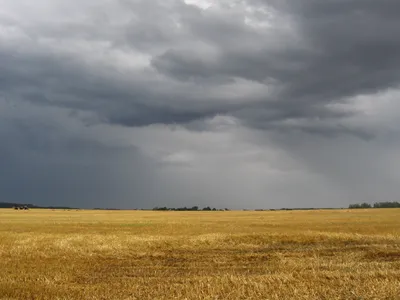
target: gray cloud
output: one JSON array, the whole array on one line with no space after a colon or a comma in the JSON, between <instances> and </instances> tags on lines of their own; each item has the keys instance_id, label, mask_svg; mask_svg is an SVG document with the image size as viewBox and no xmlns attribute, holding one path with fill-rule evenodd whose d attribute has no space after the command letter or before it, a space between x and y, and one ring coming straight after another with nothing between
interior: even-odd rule
<instances>
[{"instance_id":1,"label":"gray cloud","mask_svg":"<svg viewBox=\"0 0 400 300\"><path fill-rule=\"evenodd\" d=\"M349 96L372 93L399 85L399 58L397 54L400 44L396 38L400 25L395 11L398 5L394 0L378 6L373 1L319 2L308 0L299 2L249 1L228 9L216 6L204 11L179 1L139 3L123 0L114 4L94 5L89 1L83 4L84 20L65 2L60 2L71 11L71 19L57 21L60 11L55 16L46 15L41 19L28 14L28 20L23 20L24 15L12 17L5 15L0 18L6 30L0 51L3 73L2 88L33 102L93 111L109 122L130 126L139 126L157 123L184 123L220 114L234 114L239 117L248 116L244 121L251 126L273 128L277 120L336 117L339 123L342 116L328 107L328 103L341 101ZM246 90L234 104L230 95L221 95L216 91L237 85L237 80L256 81L263 87L263 94ZM250 114L254 111L264 110L274 115L260 118ZM57 9L57 5L42 1L42 5Z\"/></svg>"},{"instance_id":2,"label":"gray cloud","mask_svg":"<svg viewBox=\"0 0 400 300\"><path fill-rule=\"evenodd\" d=\"M330 118L335 117L339 120L343 116L331 110L327 105L332 102L340 102L351 96L372 93L398 86L400 78L399 68L400 60L397 54L400 48L400 41L394 37L400 33L400 25L397 10L399 4L395 1L387 1L379 5L372 1L309 1L273 1L255 2L255 8L264 7L267 12L272 9L279 21L266 28L250 28L243 22L245 11L235 17L230 15L208 17L201 15L188 25L195 37L214 46L215 56L201 55L188 49L172 48L153 60L153 64L158 70L182 80L192 77L238 77L259 81L273 87L277 91L260 99L253 111L266 110L266 117L260 118L255 113L256 123L252 114L246 114L250 125L270 128L277 118L281 120L296 118ZM323 131L319 123L312 131ZM264 16L268 21L268 12ZM338 125L338 132L342 131Z\"/></svg>"},{"instance_id":3,"label":"gray cloud","mask_svg":"<svg viewBox=\"0 0 400 300\"><path fill-rule=\"evenodd\" d=\"M116 206L152 206L165 202L177 205L190 204L211 205L207 199L217 199L221 205L234 207L283 204L298 205L293 199L299 195L301 205L318 205L317 196L331 194L323 205L341 196L343 205L350 198L362 199L366 194L360 181L355 180L360 171L379 170L382 174L381 186L387 196L394 195L393 183L399 174L389 170L388 157L395 157L392 151L399 133L398 110L400 31L400 5L397 0L297 1L254 0L240 1L215 0L209 5L200 0L191 5L179 0L130 1L126 0L114 1L85 0L78 5L65 1L39 0L35 2L0 0L0 120L2 197L18 199L32 195L39 202L49 204L56 198L59 203L107 206L114 203L111 198L117 198ZM371 148L363 151L358 159L341 161L347 154L356 155L358 147ZM373 176L359 176L372 187ZM370 159L374 151L382 153L373 164ZM276 200L264 200L267 192ZM249 198L250 203L243 203L242 198ZM317 190L315 195L310 190L311 186Z\"/></svg>"},{"instance_id":4,"label":"gray cloud","mask_svg":"<svg viewBox=\"0 0 400 300\"><path fill-rule=\"evenodd\" d=\"M0 138L2 146L0 148L0 201L18 201L24 203L33 203L43 205L68 205L78 207L111 207L116 199L119 206L131 208L138 207L144 207L151 199L151 194L147 190L146 182L153 182L152 162L137 147L118 142L111 142L94 134L77 119L70 119L64 111L52 108L40 109L26 105L21 106L17 109L11 109L2 105L3 111L0 115Z\"/></svg>"}]
</instances>

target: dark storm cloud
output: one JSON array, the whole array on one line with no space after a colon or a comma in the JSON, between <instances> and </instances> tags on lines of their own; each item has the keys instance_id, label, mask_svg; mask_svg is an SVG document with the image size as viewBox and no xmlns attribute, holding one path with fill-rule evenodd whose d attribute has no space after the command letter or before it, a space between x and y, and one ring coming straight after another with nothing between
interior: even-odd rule
<instances>
[{"instance_id":1,"label":"dark storm cloud","mask_svg":"<svg viewBox=\"0 0 400 300\"><path fill-rule=\"evenodd\" d=\"M241 105L231 105L220 101L214 101L216 96L196 93L191 95L191 86L182 85L172 82L160 82L151 78L148 70L142 73L124 74L112 68L87 65L77 57L50 55L46 53L15 53L10 50L6 51L0 47L0 67L2 71L0 78L0 85L3 95L14 102L20 100L40 105L62 107L68 109L87 111L97 113L102 121L129 126L140 126L158 123L170 124L175 123L186 123L195 119L200 119L222 113Z\"/></svg>"},{"instance_id":2,"label":"dark storm cloud","mask_svg":"<svg viewBox=\"0 0 400 300\"><path fill-rule=\"evenodd\" d=\"M268 128L274 127L271 121L302 118L327 118L336 117L339 121L342 116L326 106L333 102L343 102L346 98L361 94L371 94L399 85L400 77L398 70L400 66L400 40L396 38L400 33L400 4L396 1L312 1L253 1L256 7L262 6L275 9L274 13L280 16L282 22L287 22L287 27L272 23L272 28L250 29L241 19L233 20L229 16L209 18L202 15L192 22L188 21L188 26L195 37L213 45L218 53L215 57L200 56L188 50L173 48L153 59L153 64L158 70L181 80L193 77L239 77L259 81L277 88L277 92L260 100L254 111L265 110L274 117L258 118L257 113L253 116L249 114L245 120L252 126ZM322 127L313 130L322 132Z\"/></svg>"},{"instance_id":3,"label":"dark storm cloud","mask_svg":"<svg viewBox=\"0 0 400 300\"><path fill-rule=\"evenodd\" d=\"M400 41L394 37L399 33L400 24L398 12L400 8L398 1L385 1L378 3L374 1L321 1L288 1L286 7L288 12L298 25L299 31L303 34L306 41L313 49L315 54L307 64L307 68L301 71L307 71L306 76L299 77L289 89L289 96L312 96L333 98L377 91L398 85L400 76L396 70L400 63L400 59L397 54L400 47Z\"/></svg>"},{"instance_id":4,"label":"dark storm cloud","mask_svg":"<svg viewBox=\"0 0 400 300\"><path fill-rule=\"evenodd\" d=\"M378 4L373 1L305 1L248 1L238 9L211 8L205 11L178 1L136 3L122 0L113 6L116 10L114 14L95 6L83 6L88 17L85 21L73 20L62 23L44 19L31 24L2 15L0 19L5 28L17 29L30 38L8 41L6 35L0 48L1 88L12 96L40 104L93 111L105 121L128 126L139 126L157 123L184 123L220 114L232 114L243 118L243 123L259 128L274 129L279 120L310 118L335 118L339 121L343 116L326 106L357 94L372 93L398 85L400 80L399 65L400 40L396 38L400 33L399 4L394 0ZM260 82L269 91L261 95L248 92L233 105L228 96L218 97L210 91L227 88L222 84L239 79ZM106 56L97 61L91 59L99 53L119 51L133 57L139 53L146 55L151 64L138 69L119 68ZM65 43L65 47L76 47L86 43L92 52L69 52L55 46L60 42ZM129 12L120 23L116 22L115 17L125 11ZM259 114L251 115L251 111L267 111L262 118ZM255 27L244 21L249 17L256 21ZM257 25L260 21L269 22L268 26L261 27ZM258 13L247 14L246 7ZM160 78L157 71L167 76Z\"/></svg>"},{"instance_id":5,"label":"dark storm cloud","mask_svg":"<svg viewBox=\"0 0 400 300\"><path fill-rule=\"evenodd\" d=\"M15 108L6 112L7 108L1 105L3 109L0 122L0 138L1 142L0 153L0 201L27 203L33 203L39 205L65 205L90 208L112 206L114 201L118 201L118 207L132 208L139 207L145 207L151 194L148 193L146 183L152 182L153 174L151 161L134 146L107 143L84 133L86 129L76 121L75 126L78 131L71 130L71 123L62 111L51 109L44 112L26 106L19 109L17 117Z\"/></svg>"},{"instance_id":6,"label":"dark storm cloud","mask_svg":"<svg viewBox=\"0 0 400 300\"><path fill-rule=\"evenodd\" d=\"M377 186L374 169L382 173L379 184L388 196L395 194L399 175L390 160L396 161L396 149L399 132L397 99L400 80L400 3L396 0L326 0L283 0L212 1L206 10L204 0L193 0L190 6L179 0L131 1L84 0L77 4L66 0L0 1L0 197L15 201L29 197L37 204L67 204L79 206L112 206L125 207L162 205L164 200L175 205L213 205L207 199L219 199L221 205L241 207L244 197L256 205L263 204L267 191L279 203L295 206L297 199L308 205L319 205L314 200L314 185L318 195L330 195L330 200L343 196L342 189L361 201L367 193L352 189ZM372 163L375 152L383 153ZM359 147L365 149L354 159ZM354 180L362 169L362 179Z\"/></svg>"}]
</instances>

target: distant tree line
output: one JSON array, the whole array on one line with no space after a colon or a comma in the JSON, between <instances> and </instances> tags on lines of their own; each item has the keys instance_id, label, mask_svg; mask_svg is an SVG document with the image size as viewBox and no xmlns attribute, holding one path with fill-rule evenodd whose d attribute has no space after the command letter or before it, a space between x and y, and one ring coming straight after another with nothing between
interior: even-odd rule
<instances>
[{"instance_id":1,"label":"distant tree line","mask_svg":"<svg viewBox=\"0 0 400 300\"><path fill-rule=\"evenodd\" d=\"M18 207L18 208L22 207L33 208L38 208L37 206L30 204L13 203L7 202L0 202L0 208L14 208Z\"/></svg>"},{"instance_id":2,"label":"distant tree line","mask_svg":"<svg viewBox=\"0 0 400 300\"><path fill-rule=\"evenodd\" d=\"M374 204L374 208L400 208L400 203L398 202L378 202Z\"/></svg>"},{"instance_id":3,"label":"distant tree line","mask_svg":"<svg viewBox=\"0 0 400 300\"><path fill-rule=\"evenodd\" d=\"M360 204L351 204L349 205L349 209L355 209L370 208L372 207L371 204L367 203L362 203Z\"/></svg>"},{"instance_id":4,"label":"distant tree line","mask_svg":"<svg viewBox=\"0 0 400 300\"><path fill-rule=\"evenodd\" d=\"M22 208L33 209L31 208L38 209L76 209L74 208L69 207L65 206L39 206L31 204L12 203L10 202L0 202L0 208L12 208L17 209L17 208L21 209L22 206Z\"/></svg>"},{"instance_id":5,"label":"distant tree line","mask_svg":"<svg viewBox=\"0 0 400 300\"><path fill-rule=\"evenodd\" d=\"M398 202L377 202L372 205L368 203L354 204L349 205L349 209L355 209L374 208L400 208L400 203Z\"/></svg>"},{"instance_id":6,"label":"distant tree line","mask_svg":"<svg viewBox=\"0 0 400 300\"><path fill-rule=\"evenodd\" d=\"M31 204L27 204L4 202L0 202L0 208L29 209L35 208L36 209L60 209L69 210L73 209L75 210L78 208L59 206L39 206ZM349 205L348 209L356 209L379 208L400 208L400 202L377 202L372 205L364 202L365 203L353 204ZM209 206L200 209L197 205L192 207L180 207L176 208L160 207L155 207L151 210L158 211L229 211L228 207L223 209L212 208ZM255 211L281 211L304 210L318 210L318 208L282 208L280 209L255 209ZM96 210L120 210L122 209L110 208L93 208ZM251 211L251 209L243 209L243 211ZM150 210L148 209L134 209L137 210ZM334 208L322 208L325 209L336 209Z\"/></svg>"},{"instance_id":7,"label":"distant tree line","mask_svg":"<svg viewBox=\"0 0 400 300\"><path fill-rule=\"evenodd\" d=\"M156 211L229 211L229 209L228 208L220 209L212 208L208 206L201 209L197 206L192 206L194 207L184 207L176 208L158 207L154 207L153 210Z\"/></svg>"}]
</instances>

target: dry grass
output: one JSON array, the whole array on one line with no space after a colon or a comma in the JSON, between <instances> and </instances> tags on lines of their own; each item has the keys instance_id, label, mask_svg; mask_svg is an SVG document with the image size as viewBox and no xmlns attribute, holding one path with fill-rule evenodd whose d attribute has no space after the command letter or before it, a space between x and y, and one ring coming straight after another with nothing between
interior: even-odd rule
<instances>
[{"instance_id":1,"label":"dry grass","mask_svg":"<svg viewBox=\"0 0 400 300\"><path fill-rule=\"evenodd\" d=\"M130 211L66 211L34 210L26 211L0 210L0 299L400 299L400 209L375 209L371 210L293 211L269 212L152 212Z\"/></svg>"}]
</instances>

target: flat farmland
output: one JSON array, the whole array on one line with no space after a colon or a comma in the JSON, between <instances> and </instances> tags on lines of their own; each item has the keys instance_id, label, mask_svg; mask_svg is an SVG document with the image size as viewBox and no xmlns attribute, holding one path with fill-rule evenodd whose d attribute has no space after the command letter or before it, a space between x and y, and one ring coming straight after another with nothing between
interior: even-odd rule
<instances>
[{"instance_id":1,"label":"flat farmland","mask_svg":"<svg viewBox=\"0 0 400 300\"><path fill-rule=\"evenodd\" d=\"M15 211L3 208L0 212L0 299L354 299L400 299L400 209L285 211L169 212L136 211L44 210Z\"/></svg>"}]
</instances>

